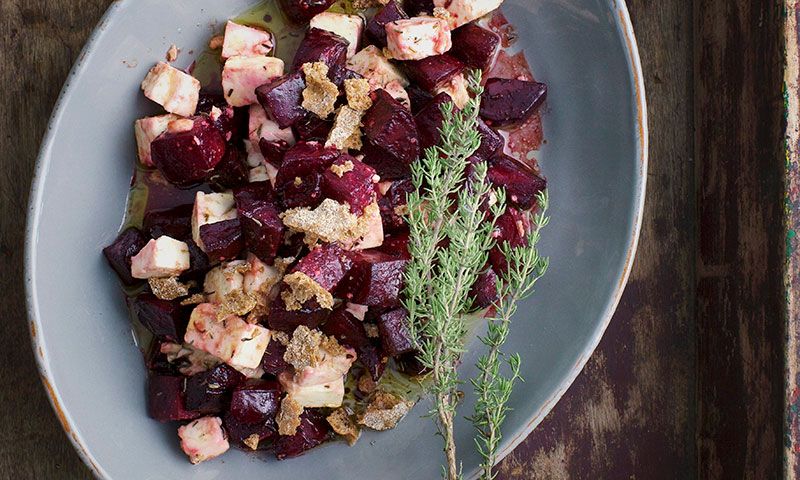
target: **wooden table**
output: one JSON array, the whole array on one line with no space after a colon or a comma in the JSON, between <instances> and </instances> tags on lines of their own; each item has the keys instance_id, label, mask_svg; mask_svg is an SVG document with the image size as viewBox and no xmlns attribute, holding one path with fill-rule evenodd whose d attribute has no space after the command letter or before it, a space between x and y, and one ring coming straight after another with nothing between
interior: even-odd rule
<instances>
[{"instance_id":1,"label":"wooden table","mask_svg":"<svg viewBox=\"0 0 800 480\"><path fill-rule=\"evenodd\" d=\"M641 52L650 113L651 151L647 204L639 254L620 308L599 348L569 392L535 432L499 467L500 479L589 478L607 479L774 478L796 468L797 409L796 352L785 362L786 304L794 305L794 296L784 293L784 263L789 264L788 284L800 285L799 262L790 256L798 239L784 233L784 205L800 227L800 176L794 178L794 195L784 198L783 178L787 165L797 174L796 154L787 162L783 144L783 33L784 7L780 1L735 0L685 0L629 0ZM0 366L4 385L0 392L0 478L85 478L89 476L56 421L40 383L29 346L22 279L23 233L28 190L38 146L59 90L82 45L111 0L0 0L1 66L0 171L0 314L4 330L0 338ZM792 382L784 395L784 368ZM786 421L795 427L783 438Z\"/></svg>"}]
</instances>

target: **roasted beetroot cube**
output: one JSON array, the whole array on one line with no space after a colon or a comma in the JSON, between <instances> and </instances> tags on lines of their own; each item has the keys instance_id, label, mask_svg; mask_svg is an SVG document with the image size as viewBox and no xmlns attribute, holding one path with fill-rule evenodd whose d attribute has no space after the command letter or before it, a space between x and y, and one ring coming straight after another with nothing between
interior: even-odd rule
<instances>
[{"instance_id":1,"label":"roasted beetroot cube","mask_svg":"<svg viewBox=\"0 0 800 480\"><path fill-rule=\"evenodd\" d=\"M181 343L188 321L185 309L176 301L163 300L150 293L142 293L128 301L131 312L145 328L146 328L159 340Z\"/></svg>"},{"instance_id":2,"label":"roasted beetroot cube","mask_svg":"<svg viewBox=\"0 0 800 480\"><path fill-rule=\"evenodd\" d=\"M226 142L236 142L241 139L242 133L247 130L243 127L243 123L246 119L246 114L244 119L242 113L228 104L222 93L205 92L201 91L197 110L197 114L205 114L213 121L215 126L220 130Z\"/></svg>"},{"instance_id":3,"label":"roasted beetroot cube","mask_svg":"<svg viewBox=\"0 0 800 480\"><path fill-rule=\"evenodd\" d=\"M485 272L481 273L472 288L470 294L473 299L473 307L477 309L483 309L491 306L499 299L497 289L497 275L493 269L489 267Z\"/></svg>"},{"instance_id":4,"label":"roasted beetroot cube","mask_svg":"<svg viewBox=\"0 0 800 480\"><path fill-rule=\"evenodd\" d=\"M490 126L499 128L517 125L526 121L535 113L546 99L547 91L547 86L543 83L513 79L492 78L487 81L480 108L480 115Z\"/></svg>"},{"instance_id":5,"label":"roasted beetroot cube","mask_svg":"<svg viewBox=\"0 0 800 480\"><path fill-rule=\"evenodd\" d=\"M189 249L190 259L190 269L183 273L182 278L194 279L197 278L203 278L207 272L212 266L211 261L206 253L202 251L198 245L190 238L185 240Z\"/></svg>"},{"instance_id":6,"label":"roasted beetroot cube","mask_svg":"<svg viewBox=\"0 0 800 480\"><path fill-rule=\"evenodd\" d=\"M434 10L435 5L433 0L406 0L404 5L409 14L413 16L417 16L422 13L432 14Z\"/></svg>"},{"instance_id":7,"label":"roasted beetroot cube","mask_svg":"<svg viewBox=\"0 0 800 480\"><path fill-rule=\"evenodd\" d=\"M274 443L273 448L277 459L282 460L299 456L329 439L330 429L325 416L317 410L306 409L301 418L301 423L296 434L292 436L279 436Z\"/></svg>"},{"instance_id":8,"label":"roasted beetroot cube","mask_svg":"<svg viewBox=\"0 0 800 480\"><path fill-rule=\"evenodd\" d=\"M387 45L385 25L400 19L407 19L408 15L404 11L397 1L392 0L379 10L367 24L365 30L365 36L375 45L384 49Z\"/></svg>"},{"instance_id":9,"label":"roasted beetroot cube","mask_svg":"<svg viewBox=\"0 0 800 480\"><path fill-rule=\"evenodd\" d=\"M416 115L433 99L433 95L427 91L414 84L413 84L406 88L410 100L412 113Z\"/></svg>"},{"instance_id":10,"label":"roasted beetroot cube","mask_svg":"<svg viewBox=\"0 0 800 480\"><path fill-rule=\"evenodd\" d=\"M302 178L298 177L299 182L290 184L284 188L282 193L283 205L286 209L301 207L306 207L313 208L319 205L323 201L322 188L322 175L318 173L314 173Z\"/></svg>"},{"instance_id":11,"label":"roasted beetroot cube","mask_svg":"<svg viewBox=\"0 0 800 480\"><path fill-rule=\"evenodd\" d=\"M186 378L180 376L158 375L151 375L148 384L148 412L151 417L161 422L188 420L196 418L201 414L188 410L185 403L184 388Z\"/></svg>"},{"instance_id":12,"label":"roasted beetroot cube","mask_svg":"<svg viewBox=\"0 0 800 480\"><path fill-rule=\"evenodd\" d=\"M272 263L284 238L284 227L280 217L280 213L273 203L274 194L268 182L259 182L263 193L258 192L256 188L249 186L235 192L236 203L245 244L248 250L265 262Z\"/></svg>"},{"instance_id":13,"label":"roasted beetroot cube","mask_svg":"<svg viewBox=\"0 0 800 480\"><path fill-rule=\"evenodd\" d=\"M326 148L319 142L299 142L287 152L276 176L276 189L283 198L284 204L287 208L293 208L301 206L313 207L322 202L322 173L329 168L339 155L338 150L331 148Z\"/></svg>"},{"instance_id":14,"label":"roasted beetroot cube","mask_svg":"<svg viewBox=\"0 0 800 480\"><path fill-rule=\"evenodd\" d=\"M244 375L226 364L220 364L210 370L193 375L186 380L185 393L186 405L188 409L199 412L203 415L221 413L225 408L230 398L231 391L247 379Z\"/></svg>"},{"instance_id":15,"label":"roasted beetroot cube","mask_svg":"<svg viewBox=\"0 0 800 480\"><path fill-rule=\"evenodd\" d=\"M285 153L289 150L290 146L286 141L282 140L274 141L270 141L264 138L259 140L259 149L267 162L276 167L280 167Z\"/></svg>"},{"instance_id":16,"label":"roasted beetroot cube","mask_svg":"<svg viewBox=\"0 0 800 480\"><path fill-rule=\"evenodd\" d=\"M268 449L271 445L271 440L277 436L277 424L274 418L263 422L253 423L246 423L239 420L230 414L226 414L223 418L223 425L226 432L231 443L247 451L256 450L263 450ZM257 436L258 444L254 444L254 436Z\"/></svg>"},{"instance_id":17,"label":"roasted beetroot cube","mask_svg":"<svg viewBox=\"0 0 800 480\"><path fill-rule=\"evenodd\" d=\"M349 272L353 264L349 253L345 251L338 245L334 243L329 243L317 247L313 249L294 266L290 273L300 272L303 273L318 283L321 287L330 292L334 290Z\"/></svg>"},{"instance_id":18,"label":"roasted beetroot cube","mask_svg":"<svg viewBox=\"0 0 800 480\"><path fill-rule=\"evenodd\" d=\"M366 370L374 381L378 381L384 373L389 358L381 348L371 343L362 347L357 350L357 360Z\"/></svg>"},{"instance_id":19,"label":"roasted beetroot cube","mask_svg":"<svg viewBox=\"0 0 800 480\"><path fill-rule=\"evenodd\" d=\"M172 342L164 342L154 339L144 353L144 362L147 369L153 374L172 376L179 376L180 374L177 362L170 362L168 356L161 351L162 345L166 343L174 343Z\"/></svg>"},{"instance_id":20,"label":"roasted beetroot cube","mask_svg":"<svg viewBox=\"0 0 800 480\"><path fill-rule=\"evenodd\" d=\"M401 300L401 294L404 283L404 273L408 260L376 251L363 251L354 255L354 265L348 277L343 281L340 290L345 299L352 302L373 307L388 308L400 306Z\"/></svg>"},{"instance_id":21,"label":"roasted beetroot cube","mask_svg":"<svg viewBox=\"0 0 800 480\"><path fill-rule=\"evenodd\" d=\"M309 112L306 116L294 124L293 129L297 139L305 141L325 141L329 133L333 126L333 120L323 119Z\"/></svg>"},{"instance_id":22,"label":"roasted beetroot cube","mask_svg":"<svg viewBox=\"0 0 800 480\"><path fill-rule=\"evenodd\" d=\"M287 311L286 305L280 295L270 304L270 311L267 320L270 329L291 333L300 325L304 325L310 328L316 328L327 319L331 312L331 310L322 307L313 299L307 302L298 310Z\"/></svg>"},{"instance_id":23,"label":"roasted beetroot cube","mask_svg":"<svg viewBox=\"0 0 800 480\"><path fill-rule=\"evenodd\" d=\"M340 94L344 94L344 81L348 79L363 79L364 77L360 74L342 65L337 64L330 68L328 76L332 82L338 86L340 90Z\"/></svg>"},{"instance_id":24,"label":"roasted beetroot cube","mask_svg":"<svg viewBox=\"0 0 800 480\"><path fill-rule=\"evenodd\" d=\"M191 238L191 216L193 208L193 204L185 204L170 209L153 211L147 212L144 217L143 224L143 229L149 234L151 238L156 239L165 235L182 241L187 238Z\"/></svg>"},{"instance_id":25,"label":"roasted beetroot cube","mask_svg":"<svg viewBox=\"0 0 800 480\"><path fill-rule=\"evenodd\" d=\"M205 248L205 252L212 262L235 259L240 254L244 247L241 222L239 218L233 219L200 226L200 237Z\"/></svg>"},{"instance_id":26,"label":"roasted beetroot cube","mask_svg":"<svg viewBox=\"0 0 800 480\"><path fill-rule=\"evenodd\" d=\"M308 247L305 241L305 235L302 233L296 232L298 233L289 233L280 247L278 252L278 256L284 258L300 258L308 253Z\"/></svg>"},{"instance_id":27,"label":"roasted beetroot cube","mask_svg":"<svg viewBox=\"0 0 800 480\"><path fill-rule=\"evenodd\" d=\"M229 412L231 416L244 423L261 423L274 418L280 408L281 396L281 387L277 381L252 379L236 387L232 394Z\"/></svg>"},{"instance_id":28,"label":"roasted beetroot cube","mask_svg":"<svg viewBox=\"0 0 800 480\"><path fill-rule=\"evenodd\" d=\"M507 243L512 247L516 247L528 245L528 238L531 228L530 220L528 214L510 206L497 220L494 236L497 240L497 245L489 252L489 260L493 268L496 273L505 273L507 270L507 262L502 252L501 245Z\"/></svg>"},{"instance_id":29,"label":"roasted beetroot cube","mask_svg":"<svg viewBox=\"0 0 800 480\"><path fill-rule=\"evenodd\" d=\"M248 182L249 170L242 152L232 144L228 144L224 158L217 164L214 170L209 176L208 183L217 190L226 190L244 185Z\"/></svg>"},{"instance_id":30,"label":"roasted beetroot cube","mask_svg":"<svg viewBox=\"0 0 800 480\"><path fill-rule=\"evenodd\" d=\"M324 197L333 199L340 203L346 203L350 205L351 212L357 215L361 215L365 207L372 203L375 199L375 186L374 179L376 172L373 168L348 155L343 155L334 162L332 167L323 172L322 190ZM352 165L352 169L346 171L342 170Z\"/></svg>"},{"instance_id":31,"label":"roasted beetroot cube","mask_svg":"<svg viewBox=\"0 0 800 480\"><path fill-rule=\"evenodd\" d=\"M295 55L292 70L298 72L305 63L323 62L330 68L336 65L344 65L346 59L347 49L349 45L348 41L335 33L317 28L311 28L306 34L303 40L300 44Z\"/></svg>"},{"instance_id":32,"label":"roasted beetroot cube","mask_svg":"<svg viewBox=\"0 0 800 480\"><path fill-rule=\"evenodd\" d=\"M277 196L270 182L266 181L259 182L254 182L238 188L234 190L234 194L236 202L238 208L260 202L266 202L273 203L277 201Z\"/></svg>"},{"instance_id":33,"label":"roasted beetroot cube","mask_svg":"<svg viewBox=\"0 0 800 480\"><path fill-rule=\"evenodd\" d=\"M469 23L458 28L452 32L452 41L453 47L450 53L472 68L487 70L493 65L499 51L500 43L500 36L489 30L483 28L473 23Z\"/></svg>"},{"instance_id":34,"label":"roasted beetroot cube","mask_svg":"<svg viewBox=\"0 0 800 480\"><path fill-rule=\"evenodd\" d=\"M338 340L340 344L357 349L357 350L371 344L368 337L363 323L354 317L351 313L347 311L346 306L342 305L334 310L326 322L321 328L322 332L329 336L333 336Z\"/></svg>"},{"instance_id":35,"label":"roasted beetroot cube","mask_svg":"<svg viewBox=\"0 0 800 480\"><path fill-rule=\"evenodd\" d=\"M381 89L376 91L373 95L373 106L368 110L363 118L364 132L366 139L364 150L366 163L374 167L379 175L385 180L399 178L407 175L410 169L410 164L418 158L420 151L418 134L412 113L385 91Z\"/></svg>"},{"instance_id":36,"label":"roasted beetroot cube","mask_svg":"<svg viewBox=\"0 0 800 480\"><path fill-rule=\"evenodd\" d=\"M384 313L379 317L378 321L381 343L386 353L393 357L395 357L414 350L413 341L410 335L408 323L408 313L405 308L399 308Z\"/></svg>"},{"instance_id":37,"label":"roasted beetroot cube","mask_svg":"<svg viewBox=\"0 0 800 480\"><path fill-rule=\"evenodd\" d=\"M191 187L204 181L223 158L226 150L226 145L223 136L210 119L204 116L198 116L190 119L182 119L171 123L168 129L151 143L152 158L155 165L169 182L181 188Z\"/></svg>"},{"instance_id":38,"label":"roasted beetroot cube","mask_svg":"<svg viewBox=\"0 0 800 480\"><path fill-rule=\"evenodd\" d=\"M466 65L456 58L448 54L433 56L420 60L404 62L408 76L412 83L417 83L422 88L430 92L434 91L437 87L447 82L466 69Z\"/></svg>"},{"instance_id":39,"label":"roasted beetroot cube","mask_svg":"<svg viewBox=\"0 0 800 480\"><path fill-rule=\"evenodd\" d=\"M275 376L287 370L291 367L283 358L287 348L278 341L272 340L269 343L261 362L262 367L266 373Z\"/></svg>"},{"instance_id":40,"label":"roasted beetroot cube","mask_svg":"<svg viewBox=\"0 0 800 480\"><path fill-rule=\"evenodd\" d=\"M267 84L257 88L256 93L258 100L270 118L278 124L280 128L287 128L306 116L307 111L302 106L302 93L306 86L304 78L301 72L294 72L278 78Z\"/></svg>"},{"instance_id":41,"label":"roasted beetroot cube","mask_svg":"<svg viewBox=\"0 0 800 480\"><path fill-rule=\"evenodd\" d=\"M444 119L442 108L445 104L452 103L451 96L443 92L438 94L415 116L415 120L419 134L420 148L423 150L439 144L441 136L440 131L442 127Z\"/></svg>"},{"instance_id":42,"label":"roasted beetroot cube","mask_svg":"<svg viewBox=\"0 0 800 480\"><path fill-rule=\"evenodd\" d=\"M489 158L503 151L505 144L505 140L503 136L494 129L488 126L482 119L478 118L477 121L477 129L481 136L481 144L475 154L483 158Z\"/></svg>"},{"instance_id":43,"label":"roasted beetroot cube","mask_svg":"<svg viewBox=\"0 0 800 480\"><path fill-rule=\"evenodd\" d=\"M428 371L419 359L416 352L410 352L400 356L395 360L399 370L407 375L416 376L422 375L428 372Z\"/></svg>"},{"instance_id":44,"label":"roasted beetroot cube","mask_svg":"<svg viewBox=\"0 0 800 480\"><path fill-rule=\"evenodd\" d=\"M140 281L132 277L131 270L131 258L137 254L146 245L149 240L144 233L134 227L130 227L119 234L113 243L107 247L103 249L103 253L110 265L118 275L121 281L126 285L134 285Z\"/></svg>"},{"instance_id":45,"label":"roasted beetroot cube","mask_svg":"<svg viewBox=\"0 0 800 480\"><path fill-rule=\"evenodd\" d=\"M385 237L383 245L377 249L384 253L400 258L410 259L409 246L409 233L407 232L391 233Z\"/></svg>"},{"instance_id":46,"label":"roasted beetroot cube","mask_svg":"<svg viewBox=\"0 0 800 480\"><path fill-rule=\"evenodd\" d=\"M327 10L336 0L280 0L281 10L293 23L306 23L317 14Z\"/></svg>"},{"instance_id":47,"label":"roasted beetroot cube","mask_svg":"<svg viewBox=\"0 0 800 480\"><path fill-rule=\"evenodd\" d=\"M547 185L546 181L527 166L511 157L501 153L491 158L488 162L488 178L496 186L505 188L508 200L510 204L523 210L528 210L536 205L536 195L545 189Z\"/></svg>"},{"instance_id":48,"label":"roasted beetroot cube","mask_svg":"<svg viewBox=\"0 0 800 480\"><path fill-rule=\"evenodd\" d=\"M385 232L401 232L407 230L408 224L403 213L407 204L407 196L415 189L410 179L403 179L394 182L384 196L379 199L379 205L384 228Z\"/></svg>"}]
</instances>

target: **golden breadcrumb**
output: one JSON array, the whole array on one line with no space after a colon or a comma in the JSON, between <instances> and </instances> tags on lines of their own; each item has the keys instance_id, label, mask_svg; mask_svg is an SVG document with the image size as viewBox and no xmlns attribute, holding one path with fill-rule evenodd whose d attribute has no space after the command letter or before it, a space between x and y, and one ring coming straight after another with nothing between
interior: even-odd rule
<instances>
[{"instance_id":1,"label":"golden breadcrumb","mask_svg":"<svg viewBox=\"0 0 800 480\"><path fill-rule=\"evenodd\" d=\"M328 66L322 62L316 62L314 63L307 63L302 66L305 77L306 87L302 93L303 97L302 107L311 112L324 119L334 112L335 104L339 94L339 89L328 77Z\"/></svg>"},{"instance_id":2,"label":"golden breadcrumb","mask_svg":"<svg viewBox=\"0 0 800 480\"><path fill-rule=\"evenodd\" d=\"M304 410L302 406L289 396L288 395L282 400L280 410L276 418L278 426L278 431L279 435L288 436L295 435L301 423L301 416Z\"/></svg>"}]
</instances>

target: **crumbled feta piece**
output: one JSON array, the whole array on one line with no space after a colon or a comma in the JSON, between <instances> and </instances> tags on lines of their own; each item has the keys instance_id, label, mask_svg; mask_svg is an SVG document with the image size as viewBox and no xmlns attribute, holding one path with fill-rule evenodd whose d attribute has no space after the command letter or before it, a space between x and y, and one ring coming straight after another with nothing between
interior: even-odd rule
<instances>
[{"instance_id":1,"label":"crumbled feta piece","mask_svg":"<svg viewBox=\"0 0 800 480\"><path fill-rule=\"evenodd\" d=\"M328 12L323 12L313 17L310 21L310 28L316 28L332 32L340 36L349 42L347 53L347 58L352 57L357 52L364 25L363 19L357 15L349 15L340 13Z\"/></svg>"},{"instance_id":2,"label":"crumbled feta piece","mask_svg":"<svg viewBox=\"0 0 800 480\"><path fill-rule=\"evenodd\" d=\"M337 434L345 438L349 445L351 446L355 445L361 434L361 430L357 424L354 421L351 416L345 408L339 408L330 414L327 418L328 423Z\"/></svg>"},{"instance_id":3,"label":"crumbled feta piece","mask_svg":"<svg viewBox=\"0 0 800 480\"><path fill-rule=\"evenodd\" d=\"M256 103L250 106L249 115L249 140L253 146L258 147L260 140L264 139L271 142L279 141L283 141L292 147L296 142L295 137L291 128L281 129L275 121L269 119L265 111L261 105Z\"/></svg>"},{"instance_id":4,"label":"crumbled feta piece","mask_svg":"<svg viewBox=\"0 0 800 480\"><path fill-rule=\"evenodd\" d=\"M300 385L293 380L293 376L286 371L279 375L279 380L284 391L299 405L306 408L319 408L328 407L333 408L341 406L344 398L344 378L342 377L325 384L305 385Z\"/></svg>"},{"instance_id":5,"label":"crumbled feta piece","mask_svg":"<svg viewBox=\"0 0 800 480\"><path fill-rule=\"evenodd\" d=\"M218 304L217 318L222 319L231 315L242 316L246 315L256 307L257 303L256 295L245 290L245 276L250 269L250 265L246 262L239 260L220 265L209 271L206 275L204 283L204 291L209 302Z\"/></svg>"},{"instance_id":6,"label":"crumbled feta piece","mask_svg":"<svg viewBox=\"0 0 800 480\"><path fill-rule=\"evenodd\" d=\"M367 312L369 307L366 305L357 304L348 302L346 305L346 310L350 313L356 318L361 321L364 321Z\"/></svg>"},{"instance_id":7,"label":"crumbled feta piece","mask_svg":"<svg viewBox=\"0 0 800 480\"><path fill-rule=\"evenodd\" d=\"M303 207L288 210L282 213L281 217L286 227L292 231L305 234L305 242L309 245L313 245L320 241L327 243L339 242L345 245L351 245L363 237L368 231L370 226L362 218L352 214L348 205L339 203L331 199L326 199L315 210Z\"/></svg>"},{"instance_id":8,"label":"crumbled feta piece","mask_svg":"<svg viewBox=\"0 0 800 480\"><path fill-rule=\"evenodd\" d=\"M381 391L377 391L365 411L358 418L358 423L374 430L383 431L394 428L410 410L413 406L413 402L408 402L392 394Z\"/></svg>"},{"instance_id":9,"label":"crumbled feta piece","mask_svg":"<svg viewBox=\"0 0 800 480\"><path fill-rule=\"evenodd\" d=\"M228 192L207 194L203 192L197 192L195 200L191 222L192 224L192 234L194 242L205 252L205 249L200 237L200 227L204 225L235 219L238 215L233 194Z\"/></svg>"},{"instance_id":10,"label":"crumbled feta piece","mask_svg":"<svg viewBox=\"0 0 800 480\"><path fill-rule=\"evenodd\" d=\"M392 81L397 81L404 87L409 86L409 81L396 66L391 63L376 46L371 45L364 48L347 61L348 68L358 73L368 80L372 90L382 88Z\"/></svg>"},{"instance_id":11,"label":"crumbled feta piece","mask_svg":"<svg viewBox=\"0 0 800 480\"><path fill-rule=\"evenodd\" d=\"M207 371L221 363L219 359L204 351L196 349L189 345L182 345L174 343L161 343L159 351L166 356L168 362L173 363L179 362L178 371L185 376L190 376Z\"/></svg>"},{"instance_id":12,"label":"crumbled feta piece","mask_svg":"<svg viewBox=\"0 0 800 480\"><path fill-rule=\"evenodd\" d=\"M381 246L384 240L383 222L377 201L365 207L362 217L358 220L365 225L365 233L360 241L354 245L353 250L364 250Z\"/></svg>"},{"instance_id":13,"label":"crumbled feta piece","mask_svg":"<svg viewBox=\"0 0 800 480\"><path fill-rule=\"evenodd\" d=\"M351 149L356 150L360 150L363 145L361 138L361 122L364 112L356 110L347 105L343 105L338 110L334 118L334 122L325 144L325 147L333 147L345 151Z\"/></svg>"},{"instance_id":14,"label":"crumbled feta piece","mask_svg":"<svg viewBox=\"0 0 800 480\"><path fill-rule=\"evenodd\" d=\"M186 425L179 427L178 432L181 442L181 448L189 458L192 464L197 464L216 457L225 453L230 448L229 443L222 428L222 420L217 417L205 417L193 421Z\"/></svg>"},{"instance_id":15,"label":"crumbled feta piece","mask_svg":"<svg viewBox=\"0 0 800 480\"><path fill-rule=\"evenodd\" d=\"M250 183L263 182L270 180L265 164L260 166L251 168L248 173L248 182Z\"/></svg>"},{"instance_id":16,"label":"crumbled feta piece","mask_svg":"<svg viewBox=\"0 0 800 480\"><path fill-rule=\"evenodd\" d=\"M392 81L383 87L386 92L390 94L393 98L405 107L410 110L411 106L410 98L406 90L400 83L396 81Z\"/></svg>"},{"instance_id":17,"label":"crumbled feta piece","mask_svg":"<svg viewBox=\"0 0 800 480\"><path fill-rule=\"evenodd\" d=\"M135 136L137 143L138 155L141 163L145 166L150 167L154 167L151 154L151 145L152 141L166 131L169 123L179 119L179 116L172 114L158 116L143 118L135 121Z\"/></svg>"},{"instance_id":18,"label":"crumbled feta piece","mask_svg":"<svg viewBox=\"0 0 800 480\"><path fill-rule=\"evenodd\" d=\"M238 107L248 106L257 102L255 89L282 75L284 71L284 64L282 60L274 57L259 56L255 57L234 56L227 60L222 70L222 82L223 92L227 101L231 106Z\"/></svg>"},{"instance_id":19,"label":"crumbled feta piece","mask_svg":"<svg viewBox=\"0 0 800 480\"><path fill-rule=\"evenodd\" d=\"M304 410L304 408L290 396L287 395L281 402L281 407L276 418L279 436L291 436L296 434L297 430L301 423L301 416Z\"/></svg>"},{"instance_id":20,"label":"crumbled feta piece","mask_svg":"<svg viewBox=\"0 0 800 480\"><path fill-rule=\"evenodd\" d=\"M303 71L305 75L306 86L302 93L303 98L302 107L323 119L327 118L334 110L336 101L339 94L339 89L328 77L328 66L322 62L317 62L313 63L307 63L302 66Z\"/></svg>"},{"instance_id":21,"label":"crumbled feta piece","mask_svg":"<svg viewBox=\"0 0 800 480\"><path fill-rule=\"evenodd\" d=\"M373 103L369 95L371 90L369 81L363 78L355 78L353 79L345 79L344 83L347 101L349 107L357 111L365 112L371 107Z\"/></svg>"},{"instance_id":22,"label":"crumbled feta piece","mask_svg":"<svg viewBox=\"0 0 800 480\"><path fill-rule=\"evenodd\" d=\"M248 269L245 271L243 279L243 288L245 292L256 294L265 294L281 281L283 272L277 263L273 266L268 265L262 261L254 254L250 253L247 260Z\"/></svg>"},{"instance_id":23,"label":"crumbled feta piece","mask_svg":"<svg viewBox=\"0 0 800 480\"><path fill-rule=\"evenodd\" d=\"M453 30L465 24L482 17L500 7L504 0L434 0L434 6L446 9L449 13L448 26Z\"/></svg>"},{"instance_id":24,"label":"crumbled feta piece","mask_svg":"<svg viewBox=\"0 0 800 480\"><path fill-rule=\"evenodd\" d=\"M173 62L177 59L180 52L180 49L174 44L172 44L168 50L166 56L166 57L167 62Z\"/></svg>"},{"instance_id":25,"label":"crumbled feta piece","mask_svg":"<svg viewBox=\"0 0 800 480\"><path fill-rule=\"evenodd\" d=\"M151 239L141 251L131 259L131 272L133 277L137 279L148 279L154 277L168 277L178 275L190 268L190 258L188 246L185 242L179 241L167 236L163 236L157 239Z\"/></svg>"},{"instance_id":26,"label":"crumbled feta piece","mask_svg":"<svg viewBox=\"0 0 800 480\"><path fill-rule=\"evenodd\" d=\"M177 276L171 276L169 277L160 277L162 278L153 277L149 278L148 281L152 293L159 299L171 301L189 295L189 285L180 282Z\"/></svg>"},{"instance_id":27,"label":"crumbled feta piece","mask_svg":"<svg viewBox=\"0 0 800 480\"><path fill-rule=\"evenodd\" d=\"M470 99L470 96L468 88L468 83L463 73L461 73L453 77L450 81L439 87L435 91L436 94L443 92L448 94L451 98L456 106L460 109L464 108Z\"/></svg>"},{"instance_id":28,"label":"crumbled feta piece","mask_svg":"<svg viewBox=\"0 0 800 480\"><path fill-rule=\"evenodd\" d=\"M273 47L273 42L272 35L266 31L238 24L229 20L226 26L222 49L221 58L226 59L237 56L249 57L256 56L264 56L269 54Z\"/></svg>"},{"instance_id":29,"label":"crumbled feta piece","mask_svg":"<svg viewBox=\"0 0 800 480\"><path fill-rule=\"evenodd\" d=\"M206 303L197 306L192 312L185 335L184 340L188 344L212 354L233 367L258 368L270 340L270 331L258 325L250 324L235 316L228 316L221 321L217 318L218 308L215 304Z\"/></svg>"},{"instance_id":30,"label":"crumbled feta piece","mask_svg":"<svg viewBox=\"0 0 800 480\"><path fill-rule=\"evenodd\" d=\"M433 17L416 17L408 19L402 19L386 24L385 28L387 36L387 48L392 58L400 60L419 60L433 56L444 54L452 48L451 32L446 21L442 19Z\"/></svg>"},{"instance_id":31,"label":"crumbled feta piece","mask_svg":"<svg viewBox=\"0 0 800 480\"><path fill-rule=\"evenodd\" d=\"M246 162L249 168L253 168L257 167L265 163L265 159L259 147L258 143L253 144L250 140L246 139L242 142L244 142L245 148L247 155Z\"/></svg>"},{"instance_id":32,"label":"crumbled feta piece","mask_svg":"<svg viewBox=\"0 0 800 480\"><path fill-rule=\"evenodd\" d=\"M201 85L199 81L190 75L171 66L164 62L160 62L148 72L141 86L145 96L151 100L163 106L167 112L182 116L192 116L196 111Z\"/></svg>"}]
</instances>

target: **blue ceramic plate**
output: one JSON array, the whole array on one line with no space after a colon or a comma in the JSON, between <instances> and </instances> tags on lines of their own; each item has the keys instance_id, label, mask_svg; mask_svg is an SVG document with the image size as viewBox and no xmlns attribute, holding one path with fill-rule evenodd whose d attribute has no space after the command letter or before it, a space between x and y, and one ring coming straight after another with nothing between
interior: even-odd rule
<instances>
[{"instance_id":1,"label":"blue ceramic plate","mask_svg":"<svg viewBox=\"0 0 800 480\"><path fill-rule=\"evenodd\" d=\"M130 330L126 308L115 276L99 252L114 239L124 211L135 151L132 121L157 110L139 94L139 84L153 63L162 59L171 43L199 53L222 22L250 8L254 0L120 0L111 6L73 69L53 115L40 155L30 203L26 265L31 332L41 373L59 418L84 460L100 478L119 480L262 478L266 479L373 479L429 479L438 478L441 459L440 439L434 436L431 422L420 418L426 406L420 404L394 432L366 434L354 449L334 442L292 461L279 462L237 451L198 466L191 466L179 449L175 427L150 420L145 411L145 372ZM522 353L525 383L518 386L510 402L513 409L505 425L504 456L525 438L567 389L596 347L620 298L633 259L639 231L645 187L647 143L645 102L639 58L627 11L622 0L506 0L503 10L516 26L535 76L551 87L544 122L546 143L538 155L550 185L552 222L544 234L542 249L551 259L551 268L533 299L521 306L507 348ZM456 433L467 473L474 474L478 459L472 448L470 427L462 421ZM464 360L467 366L474 364L474 353ZM180 64L188 64L185 52Z\"/></svg>"}]
</instances>

